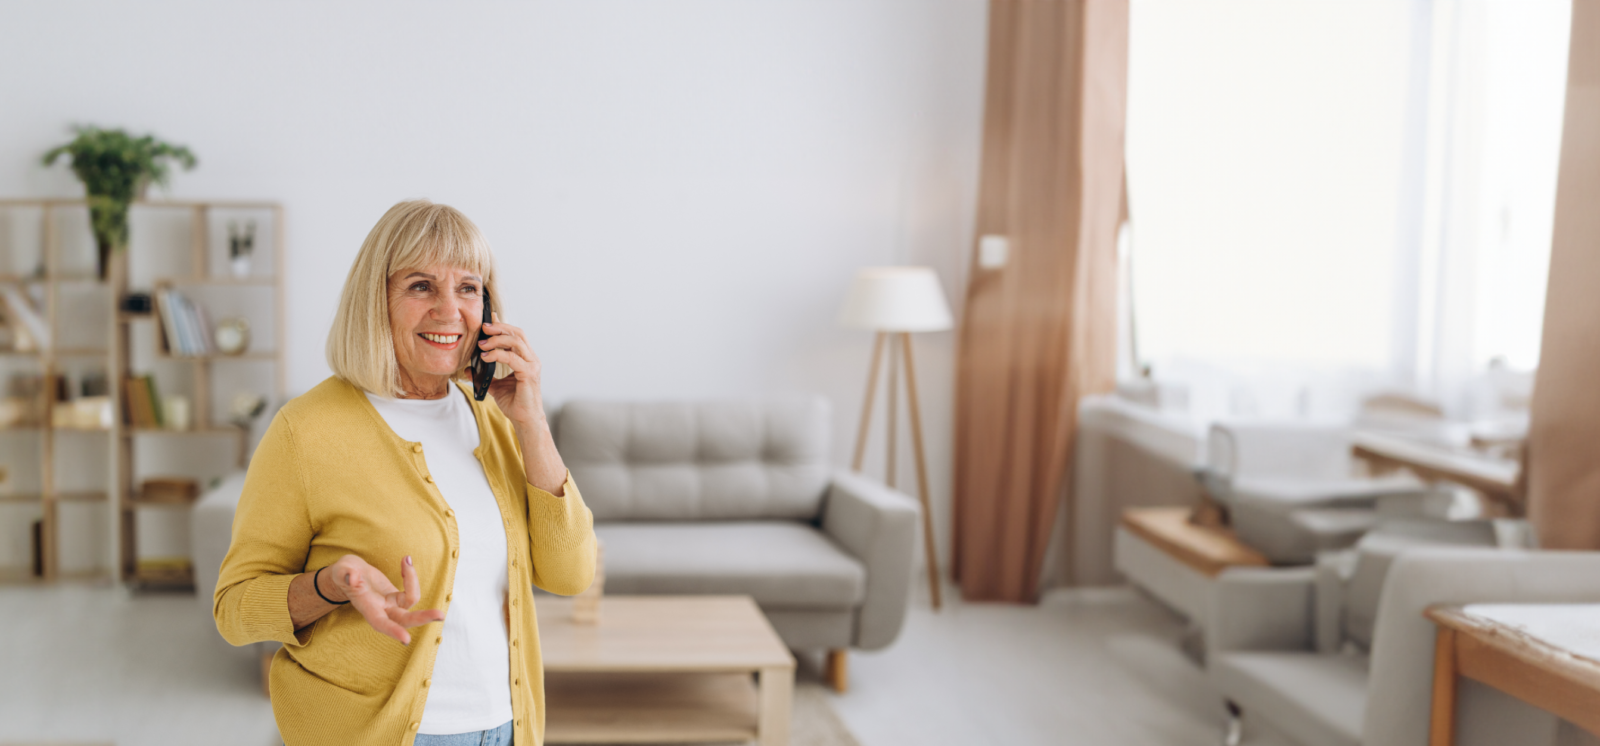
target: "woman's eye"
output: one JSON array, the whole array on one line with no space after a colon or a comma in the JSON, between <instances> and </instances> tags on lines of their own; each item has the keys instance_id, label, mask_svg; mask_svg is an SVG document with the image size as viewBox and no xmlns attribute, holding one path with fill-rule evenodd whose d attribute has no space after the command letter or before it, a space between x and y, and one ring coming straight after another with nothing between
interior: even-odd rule
<instances>
[{"instance_id":1,"label":"woman's eye","mask_svg":"<svg viewBox=\"0 0 1600 746\"><path fill-rule=\"evenodd\" d=\"M428 288L427 283L423 282L418 282L420 283L413 284L410 289L413 291L421 292L425 292Z\"/></svg>"}]
</instances>

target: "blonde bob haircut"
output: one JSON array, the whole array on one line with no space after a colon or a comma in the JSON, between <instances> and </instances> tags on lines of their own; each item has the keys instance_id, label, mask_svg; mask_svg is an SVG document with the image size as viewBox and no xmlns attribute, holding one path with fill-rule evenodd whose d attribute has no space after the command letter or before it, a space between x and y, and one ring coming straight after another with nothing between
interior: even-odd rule
<instances>
[{"instance_id":1,"label":"blonde bob haircut","mask_svg":"<svg viewBox=\"0 0 1600 746\"><path fill-rule=\"evenodd\" d=\"M490 294L491 310L498 311L500 295L495 283L494 258L486 239L473 222L455 208L422 200L400 202L388 210L367 235L347 277L326 346L327 360L335 375L365 391L388 397L401 396L399 369L391 329L388 286L390 276L399 270L418 269L441 264L477 272ZM465 372L465 359L458 378Z\"/></svg>"}]
</instances>

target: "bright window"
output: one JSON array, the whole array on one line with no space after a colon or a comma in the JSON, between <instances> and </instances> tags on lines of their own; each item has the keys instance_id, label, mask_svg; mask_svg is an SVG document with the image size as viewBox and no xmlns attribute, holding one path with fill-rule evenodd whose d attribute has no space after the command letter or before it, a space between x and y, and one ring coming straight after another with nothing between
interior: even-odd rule
<instances>
[{"instance_id":1,"label":"bright window","mask_svg":"<svg viewBox=\"0 0 1600 746\"><path fill-rule=\"evenodd\" d=\"M1444 378L1470 376L1498 357L1521 369L1536 366L1549 249L1564 90L1569 11L1568 0L1355 0L1292 2L1277 0L1132 0L1128 141L1133 306L1138 357L1160 373L1190 360L1224 368L1272 366L1357 370L1427 392L1448 394Z\"/></svg>"}]
</instances>

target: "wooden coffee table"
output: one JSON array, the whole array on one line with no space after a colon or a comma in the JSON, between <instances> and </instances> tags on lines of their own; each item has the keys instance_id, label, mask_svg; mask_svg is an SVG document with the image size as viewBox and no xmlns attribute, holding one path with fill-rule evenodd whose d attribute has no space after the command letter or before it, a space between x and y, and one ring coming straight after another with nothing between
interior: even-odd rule
<instances>
[{"instance_id":1,"label":"wooden coffee table","mask_svg":"<svg viewBox=\"0 0 1600 746\"><path fill-rule=\"evenodd\" d=\"M542 597L537 603L540 644L546 674L546 743L639 743L756 741L762 746L783 746L788 744L795 660L750 596L605 596L601 604L600 621L595 626L573 623L570 599Z\"/></svg>"}]
</instances>

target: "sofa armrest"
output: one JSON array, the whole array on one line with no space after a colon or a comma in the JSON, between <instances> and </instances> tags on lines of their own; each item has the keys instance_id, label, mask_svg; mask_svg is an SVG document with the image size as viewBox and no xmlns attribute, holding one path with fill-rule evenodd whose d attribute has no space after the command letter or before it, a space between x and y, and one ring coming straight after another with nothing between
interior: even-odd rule
<instances>
[{"instance_id":1,"label":"sofa armrest","mask_svg":"<svg viewBox=\"0 0 1600 746\"><path fill-rule=\"evenodd\" d=\"M1428 607L1441 604L1593 602L1600 599L1600 552L1549 552L1454 548L1422 548L1403 552L1390 567L1379 601L1370 668L1369 695L1361 742L1369 746L1410 746L1427 742L1436 626L1422 615Z\"/></svg>"},{"instance_id":2,"label":"sofa armrest","mask_svg":"<svg viewBox=\"0 0 1600 746\"><path fill-rule=\"evenodd\" d=\"M1213 582L1208 622L1205 626L1207 655L1234 651L1308 651L1314 649L1312 612L1316 570L1312 567L1278 568L1235 567L1223 571Z\"/></svg>"},{"instance_id":3,"label":"sofa armrest","mask_svg":"<svg viewBox=\"0 0 1600 746\"><path fill-rule=\"evenodd\" d=\"M866 592L856 619L855 646L867 650L885 647L897 637L906 615L911 587L919 507L911 497L858 474L838 470L833 475L822 512L821 529L864 565L866 570Z\"/></svg>"},{"instance_id":4,"label":"sofa armrest","mask_svg":"<svg viewBox=\"0 0 1600 746\"><path fill-rule=\"evenodd\" d=\"M1313 607L1315 647L1319 654L1336 654L1342 649L1345 637L1343 622L1343 614L1345 603L1345 587L1354 570L1358 556L1354 550L1320 553L1314 566L1315 584Z\"/></svg>"},{"instance_id":5,"label":"sofa armrest","mask_svg":"<svg viewBox=\"0 0 1600 746\"><path fill-rule=\"evenodd\" d=\"M241 470L229 474L216 486L205 491L191 509L190 536L196 587L196 595L209 616L213 612L214 595L221 564L230 547L234 517L244 486L245 472Z\"/></svg>"}]
</instances>

